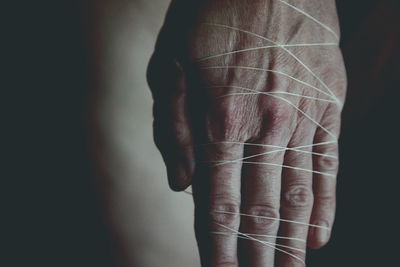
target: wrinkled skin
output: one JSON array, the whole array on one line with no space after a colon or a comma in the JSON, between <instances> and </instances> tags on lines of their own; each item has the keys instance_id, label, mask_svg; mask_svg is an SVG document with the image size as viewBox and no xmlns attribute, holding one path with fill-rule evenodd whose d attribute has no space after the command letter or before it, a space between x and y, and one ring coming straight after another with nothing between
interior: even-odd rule
<instances>
[{"instance_id":1,"label":"wrinkled skin","mask_svg":"<svg viewBox=\"0 0 400 267\"><path fill-rule=\"evenodd\" d=\"M148 71L148 79L154 98L154 135L167 167L169 183L173 190L180 191L192 185L196 211L195 229L203 266L304 266L305 253L299 251L309 247L317 249L328 243L334 219L336 174L338 169L338 154L337 139L340 129L340 115L345 96L346 78L340 50L337 45L339 29L334 0L288 1L330 27L336 35L306 16L277 0L189 1L172 2L161 32ZM266 37L279 44L297 44L328 43L332 45L286 47L271 47L209 58L205 57L242 49L275 45L259 36ZM276 151L278 147L289 148L324 143L328 144L300 148L305 152L290 150ZM237 231L249 234L268 235L272 237L248 236L251 240L238 239ZM297 223L274 220L270 217L323 226L330 230ZM292 255L273 249L274 242L282 246L276 246ZM238 213L269 217L265 218L238 215ZM225 66L253 67L253 69L229 68ZM297 238L305 241L277 238L273 236ZM255 239L270 242L265 245ZM260 156L251 156L266 152L270 152ZM280 72L263 71L259 69L266 69Z\"/></svg>"}]
</instances>

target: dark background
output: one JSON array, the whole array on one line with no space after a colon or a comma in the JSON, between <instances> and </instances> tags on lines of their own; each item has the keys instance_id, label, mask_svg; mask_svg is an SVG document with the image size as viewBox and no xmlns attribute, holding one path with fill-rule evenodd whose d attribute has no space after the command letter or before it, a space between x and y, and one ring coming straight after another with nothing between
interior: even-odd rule
<instances>
[{"instance_id":1,"label":"dark background","mask_svg":"<svg viewBox=\"0 0 400 267\"><path fill-rule=\"evenodd\" d=\"M1 238L5 248L0 259L0 266L49 266L56 267L61 266L76 267L113 266L114 259L113 246L107 232L104 220L91 178L91 164L88 146L88 135L85 110L90 86L89 73L88 18L87 1L68 0L70 1L14 1L2 7L3 17L5 21L2 42L5 47L2 62L6 71L2 76L4 84L2 90L6 121L1 130L8 136L4 141L7 148L6 159L2 180L6 182L4 188L5 203L9 208L9 215L2 217L2 221L7 221L7 226L3 228L7 238Z\"/></svg>"},{"instance_id":2,"label":"dark background","mask_svg":"<svg viewBox=\"0 0 400 267\"><path fill-rule=\"evenodd\" d=\"M308 266L397 266L399 261L396 257L398 245L398 216L399 174L397 170L399 163L398 143L399 133L399 110L400 68L399 55L400 39L400 1L337 1L342 31L342 49L348 74L348 94L343 116L343 127L340 140L341 165L338 181L338 205L333 237L328 246L319 251L309 253Z\"/></svg>"},{"instance_id":3,"label":"dark background","mask_svg":"<svg viewBox=\"0 0 400 267\"><path fill-rule=\"evenodd\" d=\"M5 5L2 9L3 26L2 37L4 70L2 79L3 125L3 153L6 159L3 163L2 187L6 211L2 216L4 236L2 244L6 247L0 260L0 266L114 266L115 252L112 240L108 233L91 177L92 170L88 145L88 135L85 110L90 87L88 34L86 1L20 1ZM341 166L338 188L338 212L332 241L323 250L309 253L308 266L394 266L397 262L397 223L399 187L398 158L399 116L400 26L400 1L358 1L340 0L338 6L342 29L342 44L349 80L348 97L343 116L343 129L341 139Z\"/></svg>"}]
</instances>

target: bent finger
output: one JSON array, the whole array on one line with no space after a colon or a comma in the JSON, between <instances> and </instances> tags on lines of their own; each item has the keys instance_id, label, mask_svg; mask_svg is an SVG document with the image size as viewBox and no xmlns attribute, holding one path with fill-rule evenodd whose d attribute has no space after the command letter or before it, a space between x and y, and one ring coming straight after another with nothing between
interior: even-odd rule
<instances>
[{"instance_id":1,"label":"bent finger","mask_svg":"<svg viewBox=\"0 0 400 267\"><path fill-rule=\"evenodd\" d=\"M191 184L191 177L193 173L195 164L194 159L192 131L189 122L187 108L187 90L183 70L175 60L152 60L149 67L148 81L153 93L154 102L153 109L154 121L153 125L155 142L161 153L167 168L168 181L171 188L176 191L182 191Z\"/></svg>"}]
</instances>

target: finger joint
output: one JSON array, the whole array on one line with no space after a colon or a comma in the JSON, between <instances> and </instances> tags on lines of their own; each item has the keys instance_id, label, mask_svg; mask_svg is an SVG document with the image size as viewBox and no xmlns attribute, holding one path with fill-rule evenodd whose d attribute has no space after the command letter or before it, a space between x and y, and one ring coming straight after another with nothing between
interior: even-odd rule
<instances>
[{"instance_id":1,"label":"finger joint","mask_svg":"<svg viewBox=\"0 0 400 267\"><path fill-rule=\"evenodd\" d=\"M303 185L290 185L287 189L287 190L284 194L284 201L286 206L293 208L309 208L312 206L313 202L313 195L312 190L310 187Z\"/></svg>"},{"instance_id":2,"label":"finger joint","mask_svg":"<svg viewBox=\"0 0 400 267\"><path fill-rule=\"evenodd\" d=\"M276 232L279 226L279 204L252 204L246 205L243 209L243 214L241 222L244 228L248 229L255 233L260 232L264 233L267 232Z\"/></svg>"}]
</instances>

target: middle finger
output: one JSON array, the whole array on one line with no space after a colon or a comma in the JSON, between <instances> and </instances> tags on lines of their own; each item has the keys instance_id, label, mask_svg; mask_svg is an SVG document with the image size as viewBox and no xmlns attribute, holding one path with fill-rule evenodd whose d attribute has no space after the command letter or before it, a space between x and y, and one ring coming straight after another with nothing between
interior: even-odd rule
<instances>
[{"instance_id":1,"label":"middle finger","mask_svg":"<svg viewBox=\"0 0 400 267\"><path fill-rule=\"evenodd\" d=\"M240 261L247 266L273 266L274 260L276 236L279 226L279 214L281 183L281 165L283 161L284 151L282 148L286 146L285 140L271 135L258 141L259 145L254 144L245 146L245 158L243 163L242 180L242 203L241 210L242 211L240 232L241 232L254 239L246 240L241 239L239 243L239 249ZM255 238L263 242L255 242Z\"/></svg>"}]
</instances>

